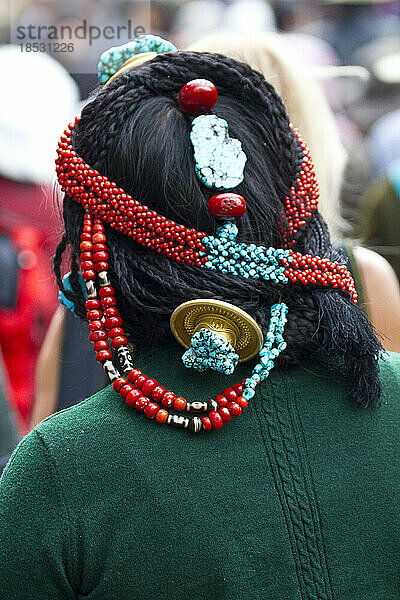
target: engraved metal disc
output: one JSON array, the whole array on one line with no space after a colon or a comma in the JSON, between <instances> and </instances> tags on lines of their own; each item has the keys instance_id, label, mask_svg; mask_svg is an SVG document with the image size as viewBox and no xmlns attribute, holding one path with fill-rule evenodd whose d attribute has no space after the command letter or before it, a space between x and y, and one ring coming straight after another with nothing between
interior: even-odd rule
<instances>
[{"instance_id":1,"label":"engraved metal disc","mask_svg":"<svg viewBox=\"0 0 400 600\"><path fill-rule=\"evenodd\" d=\"M239 356L239 362L244 362L254 357L262 347L263 337L261 330L253 318L241 309L229 303L217 300L199 299L186 302L177 307L171 316L170 321L171 330L178 342L188 349L193 335L203 327L217 333L230 342Z\"/></svg>"}]
</instances>

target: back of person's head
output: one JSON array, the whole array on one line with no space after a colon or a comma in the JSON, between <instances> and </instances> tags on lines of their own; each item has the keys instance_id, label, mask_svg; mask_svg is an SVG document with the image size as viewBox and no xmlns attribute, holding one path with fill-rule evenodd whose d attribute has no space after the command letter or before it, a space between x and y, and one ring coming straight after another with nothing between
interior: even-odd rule
<instances>
[{"instance_id":1,"label":"back of person's head","mask_svg":"<svg viewBox=\"0 0 400 600\"><path fill-rule=\"evenodd\" d=\"M183 112L178 103L179 90L188 82L198 77L213 81L218 91L218 101L213 112L228 122L230 135L241 141L247 157L244 180L234 189L246 199L247 210L238 223L240 241L282 248L285 223L284 199L288 196L300 166L299 143L291 127L283 104L273 87L259 74L246 65L221 55L181 51L163 54L122 74L100 91L84 109L73 135L74 150L90 167L114 181L143 205L187 227L213 234L217 225L208 212L208 201L214 192L200 182L195 172L192 146L189 137L193 118ZM170 341L169 319L177 305L192 299L211 298L229 302L247 311L266 334L270 305L284 301L289 309L285 335L287 346L279 366L296 364L311 356L332 359L343 358L342 367L348 378L351 397L362 405L377 403L380 393L377 365L379 345L366 318L347 294L328 286L283 285L260 279L247 279L176 262L142 245L105 224L108 247L111 283L115 287L118 306L131 341L139 348ZM85 313L76 260L79 255L84 208L66 195L63 206L65 234L55 256L55 268L58 284L62 288L60 269L62 254L68 245L72 246L71 275L72 293L63 290L75 303L77 313L83 317ZM298 235L293 250L335 260L341 258L332 247L327 227L316 210Z\"/></svg>"},{"instance_id":2,"label":"back of person's head","mask_svg":"<svg viewBox=\"0 0 400 600\"><path fill-rule=\"evenodd\" d=\"M313 76L309 67L297 57L293 47L284 35L274 32L243 34L224 32L217 32L192 43L188 50L203 52L213 52L220 53L245 63L261 73L274 87L281 97L286 107L290 120L300 131L311 150L321 193L319 208L329 227L333 240L339 239L342 226L339 202L343 172L346 161L346 152L340 140L333 114L322 90Z\"/></svg>"}]
</instances>

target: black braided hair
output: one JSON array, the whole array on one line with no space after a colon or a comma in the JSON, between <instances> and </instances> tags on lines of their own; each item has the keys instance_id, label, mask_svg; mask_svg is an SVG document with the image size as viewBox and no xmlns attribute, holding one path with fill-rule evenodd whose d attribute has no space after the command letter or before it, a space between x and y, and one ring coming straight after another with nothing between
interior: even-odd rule
<instances>
[{"instance_id":1,"label":"black braided hair","mask_svg":"<svg viewBox=\"0 0 400 600\"><path fill-rule=\"evenodd\" d=\"M290 127L284 105L272 86L259 74L246 65L224 56L210 53L177 52L164 54L120 76L98 94L84 109L74 137L74 149L93 168L114 181L137 200L178 223L211 233L215 232L216 224L207 211L208 198L218 192L206 188L195 175L192 149L189 137L192 118L182 112L177 101L179 91L184 84L195 78L207 78L217 86L219 96L214 112L228 121L231 136L241 140L248 158L245 170L245 180L234 190L246 198L247 211L240 221L238 239L281 248L283 241L279 224L284 219L283 200L294 180L299 167L299 145ZM317 289L294 284L282 285L230 276L176 263L139 245L106 225L111 281L116 290L118 304L128 336L138 349L170 339L169 318L175 307L189 299L214 298L233 303L251 314L265 332L268 325L270 305L284 301L289 308L285 337L288 345L278 364L278 368L300 362L318 354L320 360L341 361L349 382L349 394L353 400L363 406L378 405L381 393L377 361L381 347L368 320L346 295L329 288ZM55 257L55 274L61 288L60 261L67 244L72 247L71 280L73 291L66 295L75 302L77 314L84 317L84 302L78 280L77 257L82 229L83 207L65 196L63 211L65 232ZM300 234L293 249L343 262L343 258L332 248L327 226L317 212Z\"/></svg>"}]
</instances>

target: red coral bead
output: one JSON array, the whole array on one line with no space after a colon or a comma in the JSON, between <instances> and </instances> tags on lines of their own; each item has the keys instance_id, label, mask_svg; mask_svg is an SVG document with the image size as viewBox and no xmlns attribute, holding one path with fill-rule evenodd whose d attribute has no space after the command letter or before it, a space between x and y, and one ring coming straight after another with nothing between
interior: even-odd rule
<instances>
[{"instance_id":1,"label":"red coral bead","mask_svg":"<svg viewBox=\"0 0 400 600\"><path fill-rule=\"evenodd\" d=\"M147 398L143 396L141 396L136 402L135 407L139 412L143 412L148 404L150 403L150 400Z\"/></svg>"},{"instance_id":2,"label":"red coral bead","mask_svg":"<svg viewBox=\"0 0 400 600\"><path fill-rule=\"evenodd\" d=\"M128 393L134 389L132 385L128 383L127 383L121 387L119 391L121 397L125 399Z\"/></svg>"},{"instance_id":3,"label":"red coral bead","mask_svg":"<svg viewBox=\"0 0 400 600\"><path fill-rule=\"evenodd\" d=\"M96 342L95 342L93 347L96 352L100 351L101 350L107 350L109 347L109 345L107 341L101 340Z\"/></svg>"},{"instance_id":4,"label":"red coral bead","mask_svg":"<svg viewBox=\"0 0 400 600\"><path fill-rule=\"evenodd\" d=\"M88 327L89 331L93 332L97 330L103 330L103 322L100 320L96 320L88 323Z\"/></svg>"},{"instance_id":5,"label":"red coral bead","mask_svg":"<svg viewBox=\"0 0 400 600\"><path fill-rule=\"evenodd\" d=\"M121 327L122 325L122 319L119 317L110 317L106 319L104 323L105 327L109 330L114 328L117 327Z\"/></svg>"},{"instance_id":6,"label":"red coral bead","mask_svg":"<svg viewBox=\"0 0 400 600\"><path fill-rule=\"evenodd\" d=\"M85 306L86 310L88 310L97 309L101 307L100 301L95 299L90 299L85 302Z\"/></svg>"},{"instance_id":7,"label":"red coral bead","mask_svg":"<svg viewBox=\"0 0 400 600\"><path fill-rule=\"evenodd\" d=\"M90 321L100 320L102 317L102 313L100 310L94 309L93 310L89 310L87 313L87 319Z\"/></svg>"},{"instance_id":8,"label":"red coral bead","mask_svg":"<svg viewBox=\"0 0 400 600\"><path fill-rule=\"evenodd\" d=\"M203 417L202 419L203 427L205 431L208 431L212 429L212 425L211 421L209 417Z\"/></svg>"},{"instance_id":9,"label":"red coral bead","mask_svg":"<svg viewBox=\"0 0 400 600\"><path fill-rule=\"evenodd\" d=\"M218 412L214 411L210 411L209 415L208 415L214 429L221 429L223 426L223 420L221 416Z\"/></svg>"},{"instance_id":10,"label":"red coral bead","mask_svg":"<svg viewBox=\"0 0 400 600\"><path fill-rule=\"evenodd\" d=\"M123 386L128 383L127 379L125 377L121 377L114 380L113 385L113 389L118 392L122 387Z\"/></svg>"},{"instance_id":11,"label":"red coral bead","mask_svg":"<svg viewBox=\"0 0 400 600\"><path fill-rule=\"evenodd\" d=\"M214 218L219 219L231 220L242 217L246 211L246 200L241 196L234 193L221 193L210 198L208 202L208 208L209 212Z\"/></svg>"},{"instance_id":12,"label":"red coral bead","mask_svg":"<svg viewBox=\"0 0 400 600\"><path fill-rule=\"evenodd\" d=\"M223 395L218 395L216 398L216 400L217 402L220 407L224 407L228 406L228 402L227 398Z\"/></svg>"},{"instance_id":13,"label":"red coral bead","mask_svg":"<svg viewBox=\"0 0 400 600\"><path fill-rule=\"evenodd\" d=\"M239 396L236 400L237 404L239 404L239 405L242 409L247 407L248 406L248 402L243 396Z\"/></svg>"},{"instance_id":14,"label":"red coral bead","mask_svg":"<svg viewBox=\"0 0 400 600\"><path fill-rule=\"evenodd\" d=\"M219 409L218 412L221 416L224 422L227 423L231 421L232 417L232 416L228 408L227 407L223 407Z\"/></svg>"},{"instance_id":15,"label":"red coral bead","mask_svg":"<svg viewBox=\"0 0 400 600\"><path fill-rule=\"evenodd\" d=\"M135 380L135 386L136 388L141 390L144 383L146 382L147 378L145 375L142 374L138 376L137 377Z\"/></svg>"},{"instance_id":16,"label":"red coral bead","mask_svg":"<svg viewBox=\"0 0 400 600\"><path fill-rule=\"evenodd\" d=\"M101 299L101 304L103 308L106 308L111 307L116 305L116 301L115 297L111 296L106 296Z\"/></svg>"},{"instance_id":17,"label":"red coral bead","mask_svg":"<svg viewBox=\"0 0 400 600\"><path fill-rule=\"evenodd\" d=\"M119 327L112 328L114 329L109 330L108 335L111 339L112 338L119 336L124 336L124 332L123 328Z\"/></svg>"},{"instance_id":18,"label":"red coral bead","mask_svg":"<svg viewBox=\"0 0 400 600\"><path fill-rule=\"evenodd\" d=\"M159 423L165 423L168 417L168 412L164 409L159 409L156 415L156 421Z\"/></svg>"},{"instance_id":19,"label":"red coral bead","mask_svg":"<svg viewBox=\"0 0 400 600\"><path fill-rule=\"evenodd\" d=\"M176 397L173 405L176 411L181 411L185 410L186 406L186 400L182 397Z\"/></svg>"},{"instance_id":20,"label":"red coral bead","mask_svg":"<svg viewBox=\"0 0 400 600\"><path fill-rule=\"evenodd\" d=\"M117 349L121 347L122 346L127 346L127 340L125 337L121 336L117 336L112 339L111 344L112 348Z\"/></svg>"},{"instance_id":21,"label":"red coral bead","mask_svg":"<svg viewBox=\"0 0 400 600\"><path fill-rule=\"evenodd\" d=\"M179 103L183 111L193 116L206 113L210 111L216 103L218 98L218 93L214 84L206 79L195 79L184 85L180 91L179 96Z\"/></svg>"},{"instance_id":22,"label":"red coral bead","mask_svg":"<svg viewBox=\"0 0 400 600\"><path fill-rule=\"evenodd\" d=\"M147 379L144 384L143 384L141 389L142 389L143 394L149 397L153 394L152 393L153 389L158 385L157 381L153 379Z\"/></svg>"},{"instance_id":23,"label":"red coral bead","mask_svg":"<svg viewBox=\"0 0 400 600\"><path fill-rule=\"evenodd\" d=\"M223 392L223 393L228 400L229 401L236 401L238 394L231 388L226 388Z\"/></svg>"},{"instance_id":24,"label":"red coral bead","mask_svg":"<svg viewBox=\"0 0 400 600\"><path fill-rule=\"evenodd\" d=\"M159 407L157 404L150 402L148 403L146 407L144 412L146 417L150 419L154 418L156 415L159 409Z\"/></svg>"},{"instance_id":25,"label":"red coral bead","mask_svg":"<svg viewBox=\"0 0 400 600\"><path fill-rule=\"evenodd\" d=\"M156 401L160 401L162 398L165 392L166 391L164 387L158 385L154 387L151 393L152 399L154 399Z\"/></svg>"},{"instance_id":26,"label":"red coral bead","mask_svg":"<svg viewBox=\"0 0 400 600\"><path fill-rule=\"evenodd\" d=\"M142 373L139 369L133 369L129 372L128 377L129 381L132 383L134 383L137 377L143 374Z\"/></svg>"},{"instance_id":27,"label":"red coral bead","mask_svg":"<svg viewBox=\"0 0 400 600\"><path fill-rule=\"evenodd\" d=\"M115 295L115 291L113 287L110 286L106 286L101 288L100 287L99 294L101 298L108 296L113 296Z\"/></svg>"},{"instance_id":28,"label":"red coral bead","mask_svg":"<svg viewBox=\"0 0 400 600\"><path fill-rule=\"evenodd\" d=\"M96 353L96 360L101 363L103 363L107 360L111 360L112 359L112 355L110 351L108 350L102 350Z\"/></svg>"},{"instance_id":29,"label":"red coral bead","mask_svg":"<svg viewBox=\"0 0 400 600\"><path fill-rule=\"evenodd\" d=\"M238 403L236 402L231 402L228 404L228 408L232 416L236 417L240 415L242 411L242 410Z\"/></svg>"},{"instance_id":30,"label":"red coral bead","mask_svg":"<svg viewBox=\"0 0 400 600\"><path fill-rule=\"evenodd\" d=\"M175 395L173 392L167 391L169 392L165 392L163 396L161 401L164 406L168 408L169 407L173 405L176 396Z\"/></svg>"},{"instance_id":31,"label":"red coral bead","mask_svg":"<svg viewBox=\"0 0 400 600\"><path fill-rule=\"evenodd\" d=\"M103 330L97 330L89 334L89 340L93 343L103 340L106 340L107 338L107 333Z\"/></svg>"},{"instance_id":32,"label":"red coral bead","mask_svg":"<svg viewBox=\"0 0 400 600\"><path fill-rule=\"evenodd\" d=\"M138 390L131 390L126 394L125 398L125 402L126 402L128 406L134 407L136 405L136 401L142 396L142 392Z\"/></svg>"}]
</instances>

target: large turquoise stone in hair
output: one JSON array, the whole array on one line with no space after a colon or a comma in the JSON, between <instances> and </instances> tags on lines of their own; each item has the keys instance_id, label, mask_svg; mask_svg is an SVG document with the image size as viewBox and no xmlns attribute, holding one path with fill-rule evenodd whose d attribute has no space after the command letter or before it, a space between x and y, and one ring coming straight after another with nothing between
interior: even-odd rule
<instances>
[{"instance_id":1,"label":"large turquoise stone in hair","mask_svg":"<svg viewBox=\"0 0 400 600\"><path fill-rule=\"evenodd\" d=\"M233 188L243 181L244 175L244 169L247 157L242 148L242 143L238 140L229 136L229 130L227 122L215 115L200 115L193 120L190 137L194 150L195 170L200 180L208 187L223 188L228 189Z\"/></svg>"}]
</instances>

